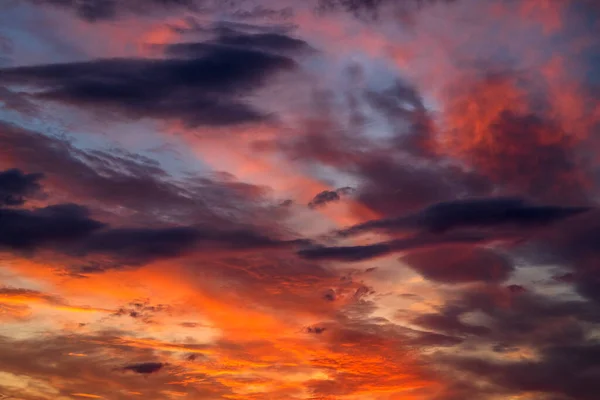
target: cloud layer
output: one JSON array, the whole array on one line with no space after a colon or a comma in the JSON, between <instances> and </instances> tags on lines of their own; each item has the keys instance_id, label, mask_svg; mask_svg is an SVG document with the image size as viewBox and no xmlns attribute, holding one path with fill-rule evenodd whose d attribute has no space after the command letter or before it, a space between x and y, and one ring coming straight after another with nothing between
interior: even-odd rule
<instances>
[{"instance_id":1,"label":"cloud layer","mask_svg":"<svg viewBox=\"0 0 600 400\"><path fill-rule=\"evenodd\" d=\"M0 102L0 396L31 400L117 399L372 400L593 400L597 398L600 312L598 141L598 8L593 2L525 0L387 1L203 1L21 0L0 6Z\"/></svg>"}]
</instances>

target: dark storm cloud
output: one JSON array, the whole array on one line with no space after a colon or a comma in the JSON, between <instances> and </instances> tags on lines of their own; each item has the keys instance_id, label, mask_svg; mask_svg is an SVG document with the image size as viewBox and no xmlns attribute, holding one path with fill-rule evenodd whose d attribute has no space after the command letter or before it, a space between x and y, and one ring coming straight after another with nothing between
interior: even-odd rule
<instances>
[{"instance_id":1,"label":"dark storm cloud","mask_svg":"<svg viewBox=\"0 0 600 400\"><path fill-rule=\"evenodd\" d=\"M152 374L157 372L164 368L165 364L157 362L149 362L143 363L128 365L123 368L125 370L132 371L141 374Z\"/></svg>"},{"instance_id":2,"label":"dark storm cloud","mask_svg":"<svg viewBox=\"0 0 600 400\"><path fill-rule=\"evenodd\" d=\"M167 54L178 55L162 59L104 59L82 62L0 69L0 83L17 84L36 88L35 99L50 100L94 109L103 108L134 118L182 119L188 126L209 125L219 126L266 120L268 116L240 100L240 97L265 84L270 76L277 72L294 69L296 63L287 57L239 46L228 46L217 43L174 44L167 48Z\"/></svg>"},{"instance_id":3,"label":"dark storm cloud","mask_svg":"<svg viewBox=\"0 0 600 400\"><path fill-rule=\"evenodd\" d=\"M370 221L350 228L340 232L344 235L354 234L366 231L379 229L392 231L417 230L423 230L436 233L440 233L459 228L486 228L504 226L514 226L522 228L544 226L592 210L590 207L569 207L538 205L531 204L521 198L502 197L498 198L480 198L443 202L432 205L416 213L407 216Z\"/></svg>"},{"instance_id":4,"label":"dark storm cloud","mask_svg":"<svg viewBox=\"0 0 600 400\"><path fill-rule=\"evenodd\" d=\"M0 171L0 206L4 205L9 206L22 205L27 197L34 195L42 189L38 181L39 181L43 174L27 174L17 168L4 171Z\"/></svg>"}]
</instances>

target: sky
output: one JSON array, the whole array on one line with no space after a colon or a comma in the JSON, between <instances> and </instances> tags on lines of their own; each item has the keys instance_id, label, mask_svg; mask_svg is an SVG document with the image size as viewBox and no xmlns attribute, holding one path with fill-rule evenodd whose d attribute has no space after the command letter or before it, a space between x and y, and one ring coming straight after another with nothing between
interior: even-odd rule
<instances>
[{"instance_id":1,"label":"sky","mask_svg":"<svg viewBox=\"0 0 600 400\"><path fill-rule=\"evenodd\" d=\"M593 0L3 0L0 4L0 399L41 400L107 399L282 400L597 400L600 392L600 159L600 6Z\"/></svg>"}]
</instances>

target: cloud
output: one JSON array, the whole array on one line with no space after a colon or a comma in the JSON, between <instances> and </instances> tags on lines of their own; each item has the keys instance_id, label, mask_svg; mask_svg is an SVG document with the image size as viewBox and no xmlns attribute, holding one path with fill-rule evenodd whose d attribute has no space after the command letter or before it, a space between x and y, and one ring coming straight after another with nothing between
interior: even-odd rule
<instances>
[{"instance_id":1,"label":"cloud","mask_svg":"<svg viewBox=\"0 0 600 400\"><path fill-rule=\"evenodd\" d=\"M32 116L39 112L39 108L34 104L26 93L18 92L14 91L0 85L0 102L3 109L5 109L18 112L28 116Z\"/></svg>"},{"instance_id":2,"label":"cloud","mask_svg":"<svg viewBox=\"0 0 600 400\"><path fill-rule=\"evenodd\" d=\"M560 266L562 273L553 277L555 281L567 284L572 284L577 293L590 300L600 304L600 297L597 292L600 287L597 263L600 256L597 237L600 227L600 216L596 210L569 220L561 229L538 238L524 254L531 262L544 261L554 263Z\"/></svg>"},{"instance_id":3,"label":"cloud","mask_svg":"<svg viewBox=\"0 0 600 400\"><path fill-rule=\"evenodd\" d=\"M143 363L128 365L123 368L125 370L132 371L141 374L152 374L157 372L164 368L165 364L157 362L146 362L148 363Z\"/></svg>"},{"instance_id":4,"label":"cloud","mask_svg":"<svg viewBox=\"0 0 600 400\"><path fill-rule=\"evenodd\" d=\"M480 198L443 202L429 206L419 212L407 216L371 221L340 231L344 235L349 235L371 230L406 231L415 230L422 230L437 233L443 233L450 230L472 227L477 228L490 228L506 226L513 226L521 228L544 226L592 210L592 207L571 207L536 205L519 198L501 197L499 198Z\"/></svg>"},{"instance_id":5,"label":"cloud","mask_svg":"<svg viewBox=\"0 0 600 400\"><path fill-rule=\"evenodd\" d=\"M147 1L141 0L85 0L81 1L65 0L27 0L36 5L46 5L68 10L74 13L80 18L89 22L95 22L115 19L124 14L140 14L140 15L164 12L170 9L193 10L202 3L202 1L192 0L151 0Z\"/></svg>"},{"instance_id":6,"label":"cloud","mask_svg":"<svg viewBox=\"0 0 600 400\"><path fill-rule=\"evenodd\" d=\"M90 218L87 208L72 204L62 204L29 210L21 209L0 209L0 218L3 222L0 226L0 247L5 249L26 250L33 250L39 247L54 246L60 247L66 243L76 242L90 235L105 225Z\"/></svg>"},{"instance_id":7,"label":"cloud","mask_svg":"<svg viewBox=\"0 0 600 400\"><path fill-rule=\"evenodd\" d=\"M210 251L225 250L229 251L292 246L300 243L293 240L288 241L272 239L250 230L242 231L220 230L216 228L175 227L153 228L111 228L105 224L90 218L88 210L84 207L72 204L61 204L38 209L26 210L0 209L0 218L4 221L0 228L0 248L31 252L36 250L49 249L72 256L103 255L114 257L118 263L129 265L137 265L157 260L176 257L194 251ZM98 268L100 272L104 267L100 265L96 267L84 267L86 273Z\"/></svg>"},{"instance_id":8,"label":"cloud","mask_svg":"<svg viewBox=\"0 0 600 400\"><path fill-rule=\"evenodd\" d=\"M0 172L0 199L0 243L6 262L0 274L8 286L0 288L0 316L12 338L0 336L0 392L28 400L81 396L92 398L208 398L212 399L383 398L396 396L417 400L483 400L527 397L560 400L590 400L597 391L597 326L600 322L596 151L595 122L583 121L586 110L597 107L570 86L590 74L574 66L589 41L569 38L589 26L570 27L575 11L563 1L551 8L538 2L466 1L455 7L427 7L446 2L325 0L335 9L380 19L358 21L342 13L311 15L313 2L298 4L299 14L286 20L301 26L270 27L268 22L288 18L249 2L227 2L214 18L260 19L261 27L232 21L210 25L212 3L193 10L187 2L38 0L36 4L61 8L97 24L86 24L42 7L26 7L28 21L70 22L86 33L63 41L93 57L96 43L116 32L137 48L156 34L182 35L188 41L154 48L165 52L154 59L122 58L0 69L0 92L9 118L50 133L67 126L78 142L0 122ZM184 125L186 144L217 168L230 169L249 180L272 183L262 166L281 161L284 185L269 188L239 181L230 174L187 175L198 163L160 157L164 164L135 152L147 144L144 129L170 129ZM104 115L102 129L119 129L112 117L152 120L132 127L136 135L117 138L133 151L97 147L107 137L86 135L71 108L46 106L49 101ZM372 233L378 239L327 237L319 244L293 238L329 228L319 215L350 225L345 234ZM13 65L32 65L40 53L35 39L24 45L16 34ZM107 306L103 315L54 316L55 309L90 302ZM350 192L305 188L307 180L336 188L350 181L356 190L342 208L334 205ZM49 44L46 62L74 58ZM277 121L274 130L253 126L239 130L238 124ZM294 83L273 78L304 67ZM26 189L3 189L1 177L6 175ZM489 72L508 60L516 66L492 77ZM314 37L320 51L300 60L312 50L303 37ZM533 79L513 71L533 65ZM357 268L327 261L366 262ZM312 211L288 205L295 192L294 204L308 204ZM473 61L493 53L489 64ZM41 303L30 316L26 304ZM543 24L547 40L536 40ZM574 48L563 55L563 41ZM303 178L286 181L288 172Z\"/></svg>"},{"instance_id":9,"label":"cloud","mask_svg":"<svg viewBox=\"0 0 600 400\"><path fill-rule=\"evenodd\" d=\"M368 245L346 246L331 247L323 246L314 246L303 249L297 253L302 257L311 260L332 260L354 262L368 260L398 252L409 252L421 249L433 248L446 246L455 243L484 243L491 239L485 236L469 234L461 235L436 236L426 235L416 236Z\"/></svg>"},{"instance_id":10,"label":"cloud","mask_svg":"<svg viewBox=\"0 0 600 400\"><path fill-rule=\"evenodd\" d=\"M291 58L246 47L226 45L218 43L175 44L167 46L166 51L169 57L157 59L103 59L81 62L0 69L0 83L23 85L37 89L34 96L39 100L49 100L96 110L108 110L133 118L177 119L189 126L226 126L249 122L264 121L270 117L238 99L265 84L273 74L294 69L296 64ZM248 41L252 41L253 35L248 35Z\"/></svg>"},{"instance_id":11,"label":"cloud","mask_svg":"<svg viewBox=\"0 0 600 400\"><path fill-rule=\"evenodd\" d=\"M448 126L439 135L438 154L454 157L466 162L505 191L522 193L539 202L558 202L562 204L574 205L590 201L589 194L590 169L580 148L586 142L589 128L568 119L569 111L553 111L555 94L541 90L535 79L522 72L511 69L500 71L484 66L474 70L475 75L459 79L448 89L445 122ZM581 97L580 109L570 111L581 121L591 117L585 103L590 96L583 88L580 93L574 93L573 97ZM540 107L539 101L550 105Z\"/></svg>"},{"instance_id":12,"label":"cloud","mask_svg":"<svg viewBox=\"0 0 600 400\"><path fill-rule=\"evenodd\" d=\"M479 355L463 354L456 352L452 355L443 355L434 359L444 369L449 368L445 373L457 386L462 386L461 395L469 393L476 398L494 395L505 396L530 393L551 398L580 399L592 398L587 390L594 390L596 373L593 369L587 356L596 353L597 341L588 337L600 317L600 309L592 303L580 300L567 300L520 290L513 290L512 286L506 287L486 284L459 291L450 296L438 314L424 314L413 320L417 325L443 333L469 338L472 348L484 351L490 348L503 354L500 359ZM486 316L477 322L467 320L467 316L475 312L481 313ZM449 386L448 397L456 389ZM479 393L483 386L490 392Z\"/></svg>"},{"instance_id":13,"label":"cloud","mask_svg":"<svg viewBox=\"0 0 600 400\"><path fill-rule=\"evenodd\" d=\"M49 306L59 310L75 312L79 313L83 312L96 313L111 313L110 309L85 306L80 306L71 304L59 296L44 293L37 290L4 286L0 288L0 306L6 311L11 311L11 307L18 307L13 311L18 314L23 312L23 308L29 311L30 305L41 304Z\"/></svg>"},{"instance_id":14,"label":"cloud","mask_svg":"<svg viewBox=\"0 0 600 400\"><path fill-rule=\"evenodd\" d=\"M423 7L438 3L450 3L458 0L430 0L426 1L420 0L403 0L399 1L387 0L318 0L318 4L317 9L323 12L329 12L339 10L351 13L358 16L368 16L376 19L382 15L381 11L386 12L395 11L397 15L402 15L399 13L411 13L417 11Z\"/></svg>"},{"instance_id":15,"label":"cloud","mask_svg":"<svg viewBox=\"0 0 600 400\"><path fill-rule=\"evenodd\" d=\"M147 324L153 323L155 314L160 314L169 313L172 309L169 305L163 304L151 305L149 299L144 299L146 300L133 301L124 306L119 308L111 315L116 317L127 316ZM182 323L181 326L188 327L196 327L198 324L188 323Z\"/></svg>"},{"instance_id":16,"label":"cloud","mask_svg":"<svg viewBox=\"0 0 600 400\"><path fill-rule=\"evenodd\" d=\"M321 192L316 195L308 204L308 208L316 208L324 206L329 203L334 202L340 201L342 198L342 196L345 196L354 192L354 189L350 187L345 187L334 190L336 191L326 190Z\"/></svg>"},{"instance_id":17,"label":"cloud","mask_svg":"<svg viewBox=\"0 0 600 400\"><path fill-rule=\"evenodd\" d=\"M167 363L149 362L142 360L157 359L153 349L146 347L136 347L134 343L129 343L123 339L127 332L113 330L93 333L84 333L79 331L59 332L44 338L12 339L4 336L0 338L0 351L4 354L0 363L4 375L0 385L3 394L29 400L44 398L69 397L74 393L84 393L107 399L116 396L126 399L140 396L150 398L170 390L200 398L214 396L218 398L231 392L231 390L208 375L206 384L187 385L180 383L181 379L166 368ZM51 383L55 379L65 380L59 388ZM12 382L18 382L23 378L26 385L13 386ZM69 356L69 354L86 354L82 357ZM151 375L151 379L144 379L143 375ZM173 356L170 361L177 362Z\"/></svg>"},{"instance_id":18,"label":"cloud","mask_svg":"<svg viewBox=\"0 0 600 400\"><path fill-rule=\"evenodd\" d=\"M336 191L330 191L326 190L317 194L311 201L308 205L309 208L314 208L325 205L325 204L338 201L341 199L339 195Z\"/></svg>"},{"instance_id":19,"label":"cloud","mask_svg":"<svg viewBox=\"0 0 600 400\"><path fill-rule=\"evenodd\" d=\"M213 36L214 38L205 42L180 43L167 46L167 53L178 55L192 55L200 53L207 45L217 46L221 45L235 48L291 55L314 51L306 41L290 36L291 27L276 27L224 21L216 23L209 27L199 23L192 19L189 27L173 27L176 32L182 34L199 32Z\"/></svg>"},{"instance_id":20,"label":"cloud","mask_svg":"<svg viewBox=\"0 0 600 400\"><path fill-rule=\"evenodd\" d=\"M403 261L425 278L432 281L444 283L459 283L479 281L492 282L500 282L508 279L514 268L511 261L507 258L487 249L464 245L452 245L443 247L414 252L402 257Z\"/></svg>"},{"instance_id":21,"label":"cloud","mask_svg":"<svg viewBox=\"0 0 600 400\"><path fill-rule=\"evenodd\" d=\"M25 201L26 198L39 192L41 188L38 182L42 175L43 174L26 174L16 168L4 171L0 171L0 205L5 206L9 206L22 205Z\"/></svg>"},{"instance_id":22,"label":"cloud","mask_svg":"<svg viewBox=\"0 0 600 400\"><path fill-rule=\"evenodd\" d=\"M73 256L104 255L115 258L118 263L137 265L160 259L176 257L192 251L201 251L267 249L281 248L304 244L304 241L274 239L249 229L224 229L212 226L168 226L152 228L134 228L114 227L91 218L90 210L86 207L74 204L59 204L38 208L19 209L15 208L0 208L0 249L31 253L45 249ZM39 190L38 175L33 175L29 179ZM4 176L23 178L22 174L13 171ZM93 272L97 267L84 267L85 272ZM99 271L105 267L98 265ZM17 184L16 189L22 188Z\"/></svg>"},{"instance_id":23,"label":"cloud","mask_svg":"<svg viewBox=\"0 0 600 400\"><path fill-rule=\"evenodd\" d=\"M451 309L439 314L424 314L414 318L413 323L421 327L426 329L444 333L448 335L455 335L458 337L463 337L471 335L479 336L483 336L490 333L490 329L484 326L473 325L462 322L459 318L459 314L455 313Z\"/></svg>"},{"instance_id":24,"label":"cloud","mask_svg":"<svg viewBox=\"0 0 600 400\"><path fill-rule=\"evenodd\" d=\"M594 369L593 359L599 355L598 345L593 343L580 343L582 344L547 348L541 352L540 361L519 361L496 363L484 360L470 359L466 358L457 362L456 366L471 374L478 376L485 375L500 388L512 393L525 392L543 393L558 398L562 398L582 400L592 400L600 387L598 383L598 373Z\"/></svg>"},{"instance_id":25,"label":"cloud","mask_svg":"<svg viewBox=\"0 0 600 400\"><path fill-rule=\"evenodd\" d=\"M41 171L45 177L45 183L59 200L67 199L83 203L96 210L119 209L127 216L141 225L147 224L158 216L181 224L200 223L233 226L237 227L255 222L265 210L257 205L265 203L264 188L230 179L222 179L218 177L197 177L180 180L172 177L154 161L143 157L134 157L130 154L113 149L88 151L80 149L64 138L45 135L0 122L0 166L13 166L24 170Z\"/></svg>"},{"instance_id":26,"label":"cloud","mask_svg":"<svg viewBox=\"0 0 600 400\"><path fill-rule=\"evenodd\" d=\"M55 302L56 298L52 296L47 295L35 290L19 288L1 287L0 290L0 297L4 299L9 298L18 298L39 300L51 302Z\"/></svg>"}]
</instances>

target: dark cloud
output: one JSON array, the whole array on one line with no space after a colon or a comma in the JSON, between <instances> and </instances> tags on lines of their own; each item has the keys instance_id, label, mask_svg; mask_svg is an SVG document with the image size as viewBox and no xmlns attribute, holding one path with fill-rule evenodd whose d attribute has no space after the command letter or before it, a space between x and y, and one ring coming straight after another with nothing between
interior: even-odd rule
<instances>
[{"instance_id":1,"label":"dark cloud","mask_svg":"<svg viewBox=\"0 0 600 400\"><path fill-rule=\"evenodd\" d=\"M236 19L258 19L277 20L289 18L293 13L293 9L289 8L275 9L253 2L249 5L243 1L223 1L215 2L208 0L21 0L37 5L43 5L65 10L90 23L94 23L117 20L124 17L139 16L163 16L170 13L180 14L184 13L193 14L201 14L212 11L225 13Z\"/></svg>"},{"instance_id":2,"label":"dark cloud","mask_svg":"<svg viewBox=\"0 0 600 400\"><path fill-rule=\"evenodd\" d=\"M171 309L170 306L163 304L151 305L149 299L134 301L118 309L111 315L117 317L127 316L145 323L150 324L154 322L153 318L156 314L169 313ZM195 326L186 326L190 328ZM182 327L187 325L181 324Z\"/></svg>"},{"instance_id":3,"label":"dark cloud","mask_svg":"<svg viewBox=\"0 0 600 400\"><path fill-rule=\"evenodd\" d=\"M315 208L326 205L328 203L339 201L341 198L336 191L330 191L326 190L317 194L308 204L308 208Z\"/></svg>"},{"instance_id":4,"label":"dark cloud","mask_svg":"<svg viewBox=\"0 0 600 400\"><path fill-rule=\"evenodd\" d=\"M507 258L487 249L464 245L457 246L453 245L421 251L416 251L401 258L405 263L428 280L444 283L460 283L477 281L498 282L506 280L514 269L511 261Z\"/></svg>"},{"instance_id":5,"label":"dark cloud","mask_svg":"<svg viewBox=\"0 0 600 400\"><path fill-rule=\"evenodd\" d=\"M4 171L0 171L0 206L12 206L24 204L26 198L37 193L42 189L38 181L42 178L42 174L27 174L18 169L11 169Z\"/></svg>"},{"instance_id":6,"label":"dark cloud","mask_svg":"<svg viewBox=\"0 0 600 400\"><path fill-rule=\"evenodd\" d=\"M132 264L144 263L152 260L176 257L194 251L225 251L267 249L281 248L302 243L294 240L289 241L273 239L251 230L226 230L210 227L205 228L187 227L173 227L171 228L144 229L138 228L117 228L97 232L88 239L75 247L75 251L82 254L104 254L113 255Z\"/></svg>"},{"instance_id":7,"label":"dark cloud","mask_svg":"<svg viewBox=\"0 0 600 400\"><path fill-rule=\"evenodd\" d=\"M24 250L33 250L40 247L53 246L60 247L66 243L72 243L88 237L94 232L104 227L105 225L90 218L89 211L84 207L73 204L62 204L35 209L0 209L0 246L5 249Z\"/></svg>"},{"instance_id":8,"label":"dark cloud","mask_svg":"<svg viewBox=\"0 0 600 400\"><path fill-rule=\"evenodd\" d=\"M117 209L123 210L117 220L121 221L124 215L139 225L151 225L163 219L181 224L200 223L240 228L245 224L256 222L265 211L258 203L264 203L264 188L237 181L231 177L224 179L209 176L177 179L171 177L153 161L114 150L106 151L85 151L78 148L63 137L48 136L0 122L0 166L17 167L22 170L41 171L45 174L45 185L49 187L59 202L67 199L88 205L96 210ZM269 210L270 216L275 217L274 210Z\"/></svg>"},{"instance_id":9,"label":"dark cloud","mask_svg":"<svg viewBox=\"0 0 600 400\"><path fill-rule=\"evenodd\" d=\"M293 69L296 65L290 58L257 50L246 48L207 43L169 45L166 53L177 56L160 59L105 59L65 64L58 64L0 69L0 82L27 86L36 88L35 98L90 108L94 110L105 109L134 118L146 117L166 119L177 118L191 126L206 125L220 126L265 120L268 116L239 100L244 95L266 83L268 78L276 72Z\"/></svg>"},{"instance_id":10,"label":"dark cloud","mask_svg":"<svg viewBox=\"0 0 600 400\"><path fill-rule=\"evenodd\" d=\"M455 335L459 337L470 336L468 335L483 336L490 333L490 329L484 326L467 324L459 319L460 314L451 309L450 309L438 314L424 314L415 318L412 322L417 325L427 329L451 335Z\"/></svg>"},{"instance_id":11,"label":"dark cloud","mask_svg":"<svg viewBox=\"0 0 600 400\"><path fill-rule=\"evenodd\" d=\"M324 333L327 329L326 327L314 326L312 327L307 327L306 330L307 333L317 334L318 335Z\"/></svg>"},{"instance_id":12,"label":"dark cloud","mask_svg":"<svg viewBox=\"0 0 600 400\"><path fill-rule=\"evenodd\" d=\"M155 362L147 362L143 363L128 365L123 368L125 370L132 371L141 374L151 374L155 373L159 371L165 367L165 363Z\"/></svg>"},{"instance_id":13,"label":"dark cloud","mask_svg":"<svg viewBox=\"0 0 600 400\"><path fill-rule=\"evenodd\" d=\"M594 359L600 355L600 346L596 343L582 343L577 345L551 347L541 351L539 360L510 361L501 363L488 360L467 358L455 361L455 366L463 371L477 377L485 376L491 382L498 387L498 391L506 391L510 393L531 392L539 393L550 398L576 400L591 400L596 398L596 394L600 389L599 376Z\"/></svg>"},{"instance_id":14,"label":"dark cloud","mask_svg":"<svg viewBox=\"0 0 600 400\"><path fill-rule=\"evenodd\" d=\"M90 218L88 210L84 207L71 204L63 204L38 209L22 210L4 209L0 211L0 246L5 249L27 251L49 249L73 256L104 255L115 258L118 262L130 265L137 265L156 260L181 256L192 251L245 250L264 248L275 248L296 245L297 241L284 241L273 239L251 231L230 231L213 228L205 229L190 227L138 228L109 228L107 225ZM95 267L91 265L84 267L85 272L100 271L107 267L104 263Z\"/></svg>"},{"instance_id":15,"label":"dark cloud","mask_svg":"<svg viewBox=\"0 0 600 400\"><path fill-rule=\"evenodd\" d=\"M134 265L141 264L154 260L175 257L193 251L241 250L277 248L304 244L304 241L274 239L249 229L226 229L210 226L185 227L179 226L168 226L152 228L131 228L113 227L93 219L88 208L74 204L60 204L39 208L20 209L16 208L0 208L0 249L32 252L36 250L49 249L75 256L98 255L113 256L118 262ZM101 270L105 267L100 264L96 267L87 265L84 272L92 272L97 268ZM8 177L28 178L19 172L9 171ZM29 179L39 189L37 182L40 176L32 175Z\"/></svg>"},{"instance_id":16,"label":"dark cloud","mask_svg":"<svg viewBox=\"0 0 600 400\"><path fill-rule=\"evenodd\" d=\"M353 262L362 261L379 257L398 252L410 252L414 250L440 247L455 243L473 244L480 243L484 243L490 239L481 235L463 234L457 235L439 236L423 235L400 239L368 245L330 247L322 246L311 246L301 250L297 253L303 258L311 260L332 260Z\"/></svg>"},{"instance_id":17,"label":"dark cloud","mask_svg":"<svg viewBox=\"0 0 600 400\"><path fill-rule=\"evenodd\" d=\"M459 0L317 0L316 11L319 13L326 14L340 12L348 13L362 21L370 22L374 22L386 19L391 16L398 20L402 21L405 26L410 28L414 26L414 18L417 13L428 7L441 4L450 4Z\"/></svg>"},{"instance_id":18,"label":"dark cloud","mask_svg":"<svg viewBox=\"0 0 600 400\"><path fill-rule=\"evenodd\" d=\"M435 202L456 200L458 194L470 196L485 196L489 194L493 186L488 179L476 172L469 171L456 166L439 164L425 158L425 163L414 161L400 161L396 160L386 152L382 154L374 153L360 162L356 175L362 183L357 189L357 199L370 208L384 215L396 215L400 212L408 212L417 210ZM414 151L422 151L420 145Z\"/></svg>"},{"instance_id":19,"label":"dark cloud","mask_svg":"<svg viewBox=\"0 0 600 400\"><path fill-rule=\"evenodd\" d=\"M590 337L600 319L600 309L590 301L568 300L524 290L519 284L506 287L491 285L481 285L453 293L437 314L424 314L412 321L420 326L443 334L454 335L465 338L465 344L474 349L490 349L501 354L520 354L518 358L513 356L502 360L495 360L485 356L462 355L458 350L451 356L442 356L435 358L435 362L448 368L447 377L463 387L463 394L470 393L473 397L480 391L472 382L484 383L491 392L486 395L514 395L526 392L536 392L543 397L572 400L591 399L588 390L595 390L597 371L591 367L591 360L595 355L598 343ZM474 313L482 313L486 318L479 318L479 323L465 319ZM466 373L468 380L463 382Z\"/></svg>"},{"instance_id":20,"label":"dark cloud","mask_svg":"<svg viewBox=\"0 0 600 400\"><path fill-rule=\"evenodd\" d=\"M279 24L275 23L263 24L258 24L250 22L239 22L240 18L234 21L230 20L220 20L208 23L205 20L191 16L187 16L183 21L178 21L178 23L173 25L168 26L173 32L184 35L189 34L209 34L217 37L234 36L246 34L248 35L259 34L288 34L294 30L297 26L292 24L286 23Z\"/></svg>"},{"instance_id":21,"label":"dark cloud","mask_svg":"<svg viewBox=\"0 0 600 400\"><path fill-rule=\"evenodd\" d=\"M343 235L359 233L364 231L381 229L390 231L423 230L436 233L440 233L459 228L467 228L471 227L480 228L511 226L522 228L544 226L592 210L592 207L571 207L536 205L519 198L501 197L499 198L480 198L443 202L432 205L414 214L401 217L370 221L350 228L341 232Z\"/></svg>"},{"instance_id":22,"label":"dark cloud","mask_svg":"<svg viewBox=\"0 0 600 400\"><path fill-rule=\"evenodd\" d=\"M382 91L368 91L365 95L367 103L384 116L393 131L392 145L394 149L419 157L430 157L434 155L431 148L433 143L435 130L431 115L417 89L404 82L398 81L389 88Z\"/></svg>"},{"instance_id":23,"label":"dark cloud","mask_svg":"<svg viewBox=\"0 0 600 400\"><path fill-rule=\"evenodd\" d=\"M305 259L316 260L328 260L351 261L360 261L374 258L388 254L393 251L393 245L389 243L380 243L380 244L357 246L325 247L325 246L306 249L299 251L299 255Z\"/></svg>"},{"instance_id":24,"label":"dark cloud","mask_svg":"<svg viewBox=\"0 0 600 400\"><path fill-rule=\"evenodd\" d=\"M326 190L319 193L308 203L308 208L317 208L325 205L332 202L336 202L342 199L342 197L350 194L354 192L354 189L349 187L344 187L338 189L334 191Z\"/></svg>"},{"instance_id":25,"label":"dark cloud","mask_svg":"<svg viewBox=\"0 0 600 400\"><path fill-rule=\"evenodd\" d=\"M314 104L315 109L300 126L300 134L289 137L278 138L275 143L260 143L256 146L263 149L276 149L284 152L293 162L311 165L316 163L352 176L358 181L354 197L372 210L385 215L391 215L414 210L435 202L455 199L459 196L482 196L490 194L494 186L488 178L470 169L463 168L435 155L435 132L431 123L432 119L415 89L409 85L397 82L393 88L381 92L363 91L344 93L348 99L341 109L333 100L333 93L315 93ZM365 118L352 111L357 109L357 104L371 108L390 125L392 136L374 139L369 133L369 120L358 123Z\"/></svg>"},{"instance_id":26,"label":"dark cloud","mask_svg":"<svg viewBox=\"0 0 600 400\"><path fill-rule=\"evenodd\" d=\"M223 34L218 38L218 43L226 45L259 50L277 52L294 52L311 49L305 41L289 36L281 32L269 32L248 34L234 31Z\"/></svg>"},{"instance_id":27,"label":"dark cloud","mask_svg":"<svg viewBox=\"0 0 600 400\"><path fill-rule=\"evenodd\" d=\"M572 218L562 225L560 230L549 232L545 235L536 238L529 248L523 250L523 255L530 263L545 262L560 266L561 273L553 277L554 282L572 285L581 296L600 304L600 284L598 263L600 259L598 235L600 231L600 215L595 209L594 211Z\"/></svg>"},{"instance_id":28,"label":"dark cloud","mask_svg":"<svg viewBox=\"0 0 600 400\"><path fill-rule=\"evenodd\" d=\"M163 12L170 9L191 10L197 9L205 1L199 0L25 0L36 5L47 5L67 10L74 13L79 17L89 22L95 22L115 19L124 14L139 14L144 15Z\"/></svg>"}]
</instances>

